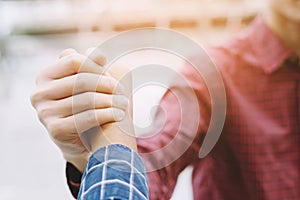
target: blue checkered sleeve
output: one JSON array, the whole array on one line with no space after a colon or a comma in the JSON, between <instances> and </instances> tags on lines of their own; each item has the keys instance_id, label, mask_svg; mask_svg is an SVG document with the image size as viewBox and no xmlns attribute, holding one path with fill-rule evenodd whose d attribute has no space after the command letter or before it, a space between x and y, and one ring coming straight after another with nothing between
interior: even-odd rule
<instances>
[{"instance_id":1,"label":"blue checkered sleeve","mask_svg":"<svg viewBox=\"0 0 300 200\"><path fill-rule=\"evenodd\" d=\"M148 183L144 165L139 155L133 150L123 145L117 144L112 144L99 149L91 156L88 162L84 173L82 177L80 189L78 196L78 199L83 200L114 200L118 199L123 200L145 200L149 199Z\"/></svg>"}]
</instances>

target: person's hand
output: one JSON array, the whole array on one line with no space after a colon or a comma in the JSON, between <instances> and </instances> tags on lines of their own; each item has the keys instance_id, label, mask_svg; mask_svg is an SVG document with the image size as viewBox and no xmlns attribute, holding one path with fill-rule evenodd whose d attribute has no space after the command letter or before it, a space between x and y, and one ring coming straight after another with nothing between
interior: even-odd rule
<instances>
[{"instance_id":1,"label":"person's hand","mask_svg":"<svg viewBox=\"0 0 300 200\"><path fill-rule=\"evenodd\" d=\"M52 139L62 152L65 159L75 165L79 170L83 171L89 155L87 144L83 144L84 140L80 136L93 127L111 122L119 121L123 119L125 115L124 111L127 105L128 99L120 94L124 93L124 88L121 87L117 80L104 74L102 66L104 65L105 61L104 57L98 56L94 59L91 59L86 56L78 54L75 50L69 49L62 52L59 61L53 65L45 68L37 77L36 81L37 87L36 91L32 94L31 101L37 112L40 120L47 129ZM97 145L93 144L90 146L94 147Z\"/></svg>"},{"instance_id":2,"label":"person's hand","mask_svg":"<svg viewBox=\"0 0 300 200\"><path fill-rule=\"evenodd\" d=\"M98 149L104 146L111 144L122 144L127 146L136 151L137 151L137 148L135 135L132 120L132 80L131 73L129 69L123 66L111 65L105 72L106 75L115 78L122 87L122 94L126 96L127 100L127 109L125 109L125 117L121 120L117 120L114 122L107 123L89 130L83 135L88 136L84 139L89 143L89 148L92 153ZM101 52L98 52L96 48L91 48L87 50L86 55L92 60L97 63L103 59ZM86 119L82 118L76 118L76 121L80 121L80 123L84 123ZM112 98L113 103L117 96L113 95Z\"/></svg>"},{"instance_id":3,"label":"person's hand","mask_svg":"<svg viewBox=\"0 0 300 200\"><path fill-rule=\"evenodd\" d=\"M109 75L117 79L122 86L124 86L124 94L128 99L128 106L125 112L125 117L120 121L105 124L98 128L97 132L93 130L95 136L90 139L91 145L91 151L93 152L100 148L109 144L122 144L127 146L136 151L137 151L137 147L134 129L132 119L132 79L130 71L123 66L112 65L108 71Z\"/></svg>"}]
</instances>

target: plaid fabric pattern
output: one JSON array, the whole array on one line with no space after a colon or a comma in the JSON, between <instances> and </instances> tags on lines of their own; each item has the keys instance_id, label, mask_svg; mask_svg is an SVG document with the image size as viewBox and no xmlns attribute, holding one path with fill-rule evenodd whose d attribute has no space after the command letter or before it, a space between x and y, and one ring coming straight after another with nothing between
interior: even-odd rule
<instances>
[{"instance_id":1,"label":"plaid fabric pattern","mask_svg":"<svg viewBox=\"0 0 300 200\"><path fill-rule=\"evenodd\" d=\"M300 76L299 60L284 46L280 40L266 25L260 16L251 27L236 38L218 46L209 48L207 52L218 67L223 78L227 96L227 109L225 125L220 139L210 154L202 160L198 159L199 150L209 124L211 107L210 96L203 80L191 66L187 66L183 69L182 73L196 92L200 108L201 120L198 126L198 132L191 131L191 127L195 126L194 119L196 115L193 102L190 102L184 86L180 85L175 80L171 86L172 90L181 91L182 96L186 96L186 102L178 102L175 96L169 91L162 97L156 120L162 114L166 120L164 126L154 129L157 122L154 120L153 132L149 133L147 138L138 138L139 151L149 172L148 174L150 194L150 199L157 200L170 199L179 174L187 165L193 165L193 187L194 199L217 200L280 200L284 199L295 200L300 200ZM166 167L156 170L160 163L167 161L177 156L181 145L189 143L192 138L193 142L184 154ZM174 144L170 151L163 150L163 148ZM207 59L207 57L198 56L194 59ZM189 115L181 115L182 108ZM146 152L152 152L150 157Z\"/></svg>"},{"instance_id":2,"label":"plaid fabric pattern","mask_svg":"<svg viewBox=\"0 0 300 200\"><path fill-rule=\"evenodd\" d=\"M163 127L158 127L146 138L138 138L139 151L144 161L147 170L152 172L148 174L150 194L150 199L157 200L170 199L179 174L187 165L193 165L194 169L192 182L194 199L217 200L300 200L300 194L300 72L299 59L285 47L278 37L268 28L260 16L247 30L237 37L223 44L206 49L211 58L218 68L222 76L227 94L227 110L225 124L220 139L210 153L203 159L198 159L198 153L210 122L210 111L212 106L206 85L201 76L188 63L181 72L190 83L197 95L200 108L201 119L197 132L190 128L197 123L193 121L199 113L195 113L193 103L187 97L178 103L177 96L189 96L184 85L180 85L176 79L171 85L171 91L179 91L176 96L167 90L160 103L161 108L153 119L157 119L163 114L166 121ZM167 166L158 170L154 170L163 162L167 163L179 154L183 155ZM193 138L193 143L185 152L181 152L180 145L189 144ZM198 55L194 58L206 63L207 56ZM177 144L170 148L166 148L173 144Z\"/></svg>"},{"instance_id":3,"label":"plaid fabric pattern","mask_svg":"<svg viewBox=\"0 0 300 200\"><path fill-rule=\"evenodd\" d=\"M88 162L84 173L82 177L80 189L78 196L78 199L83 200L104 200L108 199L111 200L115 199L128 200L148 200L148 187L147 178L142 160L136 152L125 146L117 144L113 144L99 149L91 156Z\"/></svg>"}]
</instances>

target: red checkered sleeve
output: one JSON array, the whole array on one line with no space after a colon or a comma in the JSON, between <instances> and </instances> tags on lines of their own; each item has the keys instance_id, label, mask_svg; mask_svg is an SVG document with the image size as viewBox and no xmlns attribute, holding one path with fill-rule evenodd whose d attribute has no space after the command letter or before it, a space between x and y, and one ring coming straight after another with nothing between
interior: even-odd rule
<instances>
[{"instance_id":1,"label":"red checkered sleeve","mask_svg":"<svg viewBox=\"0 0 300 200\"><path fill-rule=\"evenodd\" d=\"M150 199L156 200L170 199L175 186L179 173L186 167L195 161L199 160L198 155L201 142L208 127L211 113L211 106L210 97L206 85L201 76L192 66L187 64L181 71L177 78L175 77L168 91L165 93L160 102L160 106L155 116L153 127L146 137L138 138L138 145L140 154L144 161L148 174L150 194Z\"/></svg>"}]
</instances>

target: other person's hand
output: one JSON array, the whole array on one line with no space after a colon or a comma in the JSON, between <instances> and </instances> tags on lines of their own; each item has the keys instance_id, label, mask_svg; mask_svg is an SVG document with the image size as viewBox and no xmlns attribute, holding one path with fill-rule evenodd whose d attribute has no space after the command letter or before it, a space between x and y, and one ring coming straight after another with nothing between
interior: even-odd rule
<instances>
[{"instance_id":1,"label":"other person's hand","mask_svg":"<svg viewBox=\"0 0 300 200\"><path fill-rule=\"evenodd\" d=\"M121 86L116 79L104 73L103 65L105 64L105 57L98 55L93 58L82 55L71 49L67 49L61 53L60 58L54 65L47 67L38 75L36 80L37 88L31 98L32 104L36 109L40 120L47 129L51 137L55 143L61 150L65 159L75 165L82 172L89 156L89 147L92 152L100 144L94 141L101 141L96 138L106 136L98 131L87 138L91 140L84 144L85 133L89 134L91 128L106 124L107 133L114 132L117 126L108 123L123 120L126 114L125 110L127 107L128 100L124 95L126 88ZM107 141L114 143L114 138L106 137ZM101 132L105 132L105 128L101 128ZM102 141L101 145L106 145Z\"/></svg>"}]
</instances>

